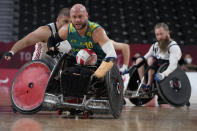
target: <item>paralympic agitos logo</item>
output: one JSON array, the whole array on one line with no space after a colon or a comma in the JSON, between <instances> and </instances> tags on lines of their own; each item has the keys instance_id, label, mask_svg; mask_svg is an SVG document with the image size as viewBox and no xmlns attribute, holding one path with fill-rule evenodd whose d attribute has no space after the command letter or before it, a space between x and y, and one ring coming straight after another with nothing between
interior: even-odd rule
<instances>
[{"instance_id":1,"label":"paralympic agitos logo","mask_svg":"<svg viewBox=\"0 0 197 131\"><path fill-rule=\"evenodd\" d=\"M0 85L3 84L5 84L9 82L9 78L7 76L7 78L2 80L1 78L0 81Z\"/></svg>"}]
</instances>

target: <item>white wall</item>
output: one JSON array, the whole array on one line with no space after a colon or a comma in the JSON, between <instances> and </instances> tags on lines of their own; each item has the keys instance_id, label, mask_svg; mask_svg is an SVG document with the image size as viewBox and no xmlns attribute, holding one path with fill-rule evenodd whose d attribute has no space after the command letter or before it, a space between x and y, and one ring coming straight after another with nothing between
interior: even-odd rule
<instances>
[{"instance_id":1,"label":"white wall","mask_svg":"<svg viewBox=\"0 0 197 131\"><path fill-rule=\"evenodd\" d=\"M191 87L192 87L192 91L190 101L191 105L193 103L197 103L197 73L195 72L188 72L186 73L190 81Z\"/></svg>"}]
</instances>

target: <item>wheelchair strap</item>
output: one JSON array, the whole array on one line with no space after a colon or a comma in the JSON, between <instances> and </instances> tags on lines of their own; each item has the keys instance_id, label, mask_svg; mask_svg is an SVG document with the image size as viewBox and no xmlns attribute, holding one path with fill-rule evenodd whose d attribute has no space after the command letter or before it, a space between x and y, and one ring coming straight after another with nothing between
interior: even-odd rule
<instances>
[{"instance_id":1,"label":"wheelchair strap","mask_svg":"<svg viewBox=\"0 0 197 131\"><path fill-rule=\"evenodd\" d=\"M142 58L143 60L143 61L136 65L134 66L138 68L140 67L144 64L146 64L146 59L142 56L141 56L137 58Z\"/></svg>"},{"instance_id":2,"label":"wheelchair strap","mask_svg":"<svg viewBox=\"0 0 197 131\"><path fill-rule=\"evenodd\" d=\"M55 22L51 23L47 25L51 31L51 35L56 36L54 35L58 32L57 27Z\"/></svg>"},{"instance_id":3,"label":"wheelchair strap","mask_svg":"<svg viewBox=\"0 0 197 131\"><path fill-rule=\"evenodd\" d=\"M131 66L128 70L129 71L124 72L123 74L129 73L130 75L131 76L135 71L137 69L143 65L146 64L146 59L142 56L141 56L137 58L142 58L143 60L143 61L136 65Z\"/></svg>"},{"instance_id":4,"label":"wheelchair strap","mask_svg":"<svg viewBox=\"0 0 197 131\"><path fill-rule=\"evenodd\" d=\"M153 51L156 55L157 49L156 51L155 45L157 42L153 44Z\"/></svg>"},{"instance_id":5,"label":"wheelchair strap","mask_svg":"<svg viewBox=\"0 0 197 131\"><path fill-rule=\"evenodd\" d=\"M170 47L175 46L173 45L178 45L176 42L175 44L169 45L168 50L169 55L170 53Z\"/></svg>"}]
</instances>

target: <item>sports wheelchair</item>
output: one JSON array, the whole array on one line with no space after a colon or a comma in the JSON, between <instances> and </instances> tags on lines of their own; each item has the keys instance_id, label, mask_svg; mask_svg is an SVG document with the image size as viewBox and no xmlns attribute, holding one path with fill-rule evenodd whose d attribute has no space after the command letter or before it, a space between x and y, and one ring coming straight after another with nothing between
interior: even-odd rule
<instances>
[{"instance_id":1,"label":"sports wheelchair","mask_svg":"<svg viewBox=\"0 0 197 131\"><path fill-rule=\"evenodd\" d=\"M37 60L31 61L27 63L21 68L20 68L13 81L11 88L11 95L12 108L14 112L19 112L23 114L32 114L36 113L40 111L57 111L60 116L64 111L68 111L72 115L81 114L85 116L86 118L94 113L111 113L114 118L119 118L121 114L123 105L123 82L116 63L112 68L105 76L103 79L98 79L90 77L93 73L99 66L83 66L75 64L75 60L71 55L58 53L59 57L59 61L53 66L49 61L41 60ZM74 72L73 69L77 69Z\"/></svg>"},{"instance_id":2,"label":"sports wheelchair","mask_svg":"<svg viewBox=\"0 0 197 131\"><path fill-rule=\"evenodd\" d=\"M186 106L190 106L190 102L189 101L191 94L191 86L188 78L185 72L179 67L174 71L166 78L163 80L159 82L153 80L152 88L148 91L144 91L141 87L143 81L147 81L148 74L147 74L149 69L147 67L141 82L138 72L138 68L143 64L139 65L135 65L129 68L129 70L125 73L129 73L130 79L128 83L128 85L125 89L124 93L124 97L129 98L130 102L137 106L140 106L145 104L152 100L155 95L159 95L157 96L163 101L161 104L165 103L173 106L178 107L186 105ZM169 64L165 63L161 65L157 71L157 73L161 73L166 70Z\"/></svg>"}]
</instances>

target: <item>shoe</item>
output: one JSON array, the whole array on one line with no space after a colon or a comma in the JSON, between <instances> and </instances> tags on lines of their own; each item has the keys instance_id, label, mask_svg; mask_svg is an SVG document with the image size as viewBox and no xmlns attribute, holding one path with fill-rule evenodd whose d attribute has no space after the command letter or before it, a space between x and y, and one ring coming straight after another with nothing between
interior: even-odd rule
<instances>
[{"instance_id":1,"label":"shoe","mask_svg":"<svg viewBox=\"0 0 197 131\"><path fill-rule=\"evenodd\" d=\"M147 89L146 85L144 84L142 84L141 87L144 91Z\"/></svg>"},{"instance_id":2,"label":"shoe","mask_svg":"<svg viewBox=\"0 0 197 131\"><path fill-rule=\"evenodd\" d=\"M149 85L142 84L141 87L144 91L151 91L152 87Z\"/></svg>"},{"instance_id":3,"label":"shoe","mask_svg":"<svg viewBox=\"0 0 197 131\"><path fill-rule=\"evenodd\" d=\"M146 86L148 92L149 90L149 93L152 89L153 88L149 85Z\"/></svg>"}]
</instances>

